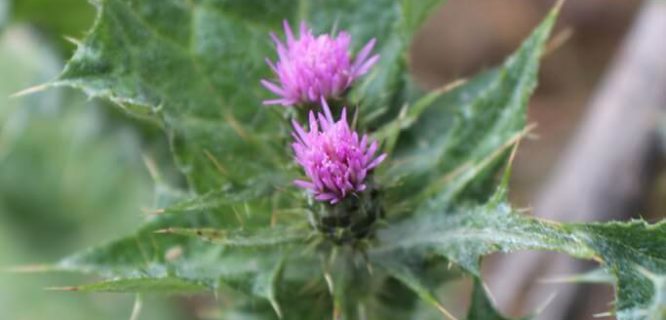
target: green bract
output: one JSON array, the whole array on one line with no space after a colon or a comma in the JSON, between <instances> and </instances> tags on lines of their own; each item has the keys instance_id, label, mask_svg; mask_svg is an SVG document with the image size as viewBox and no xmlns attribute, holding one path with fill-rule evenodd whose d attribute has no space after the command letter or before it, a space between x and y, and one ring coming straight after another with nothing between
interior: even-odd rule
<instances>
[{"instance_id":1,"label":"green bract","mask_svg":"<svg viewBox=\"0 0 666 320\"><path fill-rule=\"evenodd\" d=\"M419 92L407 73L407 49L413 33L440 1L348 0L337 1L245 0L97 0L98 20L54 84L75 87L92 96L113 101L130 115L157 123L168 136L177 165L187 179L189 197L160 197L157 205L161 210L133 235L65 258L49 269L92 272L110 280L75 288L84 291L189 293L209 290L234 295L236 304L223 310L222 319L397 319L449 315L433 293L445 280L460 275L446 267L450 262L476 280L468 319L503 319L485 296L479 273L480 258L492 252L530 249L560 251L578 258L595 260L614 276L617 295L615 311L619 319L662 319L665 311L666 265L666 222L650 225L642 221L600 224L559 224L528 217L510 209L505 193L508 171L500 183L497 178L510 150L525 133L525 109L536 84L539 61L558 13L556 7L505 63L470 80L451 91ZM374 36L381 61L350 92L347 100L359 106L358 126L381 141L390 158L374 173L386 214L375 235L352 244L336 245L316 233L306 221L312 206L291 181L299 175L288 148L290 128L281 110L260 106L270 95L258 82L271 74L263 59L275 55L267 33L280 29L281 20L306 21L319 33L339 28L350 31L356 50ZM424 309L419 297L434 307Z\"/></svg>"}]
</instances>

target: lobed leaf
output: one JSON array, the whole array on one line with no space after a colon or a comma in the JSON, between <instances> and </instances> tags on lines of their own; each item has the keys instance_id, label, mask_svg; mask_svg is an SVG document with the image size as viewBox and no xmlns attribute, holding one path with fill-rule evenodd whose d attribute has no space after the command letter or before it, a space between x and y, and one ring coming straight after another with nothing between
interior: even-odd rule
<instances>
[{"instance_id":1,"label":"lobed leaf","mask_svg":"<svg viewBox=\"0 0 666 320\"><path fill-rule=\"evenodd\" d=\"M425 95L407 108L403 117L399 117L384 130L390 131L390 127L399 127L402 132L399 137L390 167L383 174L383 183L397 185L393 198L402 200L409 194L408 202L418 204L425 200L436 201L443 205L450 205L452 201L464 193L476 201L483 201L494 189L492 182L508 148L524 135L526 110L528 101L536 86L540 59L559 10L558 4L515 52L499 67L481 74L467 81L459 81Z\"/></svg>"},{"instance_id":2,"label":"lobed leaf","mask_svg":"<svg viewBox=\"0 0 666 320\"><path fill-rule=\"evenodd\" d=\"M388 256L419 252L423 254L439 255L461 266L474 275L480 277L479 262L483 256L493 252L507 252L519 250L543 250L563 252L578 258L596 260L617 279L617 314L620 319L643 319L637 315L659 317L665 305L663 299L663 275L666 270L666 261L662 247L666 240L666 221L651 226L642 221L583 224L562 224L540 220L524 216L512 211L508 205L492 201L485 205L473 208L462 208L457 213L431 212L418 214L411 218L380 231L379 236L379 245L371 251L370 258L380 266L385 265ZM386 270L422 295L427 286L421 285L416 286L412 278L405 279L404 272L397 272L398 268L393 267ZM398 259L404 269L409 267L407 259Z\"/></svg>"}]
</instances>

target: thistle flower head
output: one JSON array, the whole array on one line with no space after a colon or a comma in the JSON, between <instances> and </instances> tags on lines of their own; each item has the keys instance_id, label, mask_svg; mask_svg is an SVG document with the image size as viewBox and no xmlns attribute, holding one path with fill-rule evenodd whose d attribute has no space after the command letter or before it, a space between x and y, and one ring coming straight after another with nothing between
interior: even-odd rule
<instances>
[{"instance_id":1,"label":"thistle flower head","mask_svg":"<svg viewBox=\"0 0 666 320\"><path fill-rule=\"evenodd\" d=\"M309 117L309 132L294 120L293 125L294 129L293 136L295 141L292 145L296 160L302 167L310 181L294 180L295 184L300 187L309 190L317 200L329 202L335 204L354 192L360 192L366 189L365 179L370 171L381 163L386 158L385 154L375 157L378 147L377 141L370 142L366 134L361 137L349 127L346 117L346 108L343 108L340 119L335 123L326 101L322 99L322 105L324 112L316 115L310 110Z\"/></svg>"},{"instance_id":2,"label":"thistle flower head","mask_svg":"<svg viewBox=\"0 0 666 320\"><path fill-rule=\"evenodd\" d=\"M266 80L261 81L262 85L280 97L280 98L263 101L266 105L277 104L289 106L305 102L316 102L323 98L336 97L343 93L352 83L356 79L366 73L379 59L378 55L369 56L375 44L375 39L370 40L356 56L352 62L350 50L351 37L348 33L343 31L334 36L327 34L314 36L304 21L300 24L300 38L295 38L287 22L283 21L286 37L286 43L281 42L273 33L271 36L277 48L278 56L278 61L274 63L267 59L268 64L277 76L277 83Z\"/></svg>"}]
</instances>

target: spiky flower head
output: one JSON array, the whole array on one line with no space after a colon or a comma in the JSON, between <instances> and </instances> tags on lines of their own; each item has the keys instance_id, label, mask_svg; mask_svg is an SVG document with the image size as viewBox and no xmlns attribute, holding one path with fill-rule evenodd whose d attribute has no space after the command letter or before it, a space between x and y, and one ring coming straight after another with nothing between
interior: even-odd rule
<instances>
[{"instance_id":1,"label":"spiky flower head","mask_svg":"<svg viewBox=\"0 0 666 320\"><path fill-rule=\"evenodd\" d=\"M288 23L284 21L284 28L286 36L286 43L281 42L274 34L270 34L276 46L278 54L278 61L274 63L267 59L268 64L277 76L277 83L266 80L261 81L262 85L280 97L280 98L263 101L266 105L277 104L288 106L308 102L313 103L318 101L322 98L336 97L343 93L352 83L356 79L366 73L379 59L378 55L369 56L375 44L375 39L370 40L356 56L352 63L350 49L351 37L348 33L343 31L334 36L327 34L314 36L305 22L301 22L299 39L295 38Z\"/></svg>"},{"instance_id":2,"label":"spiky flower head","mask_svg":"<svg viewBox=\"0 0 666 320\"><path fill-rule=\"evenodd\" d=\"M386 153L375 157L378 147L378 142L369 140L366 134L359 138L359 134L351 129L347 121L346 108L342 108L341 118L335 122L326 101L322 99L322 105L324 113L309 112L309 132L294 120L292 121L294 129L293 136L295 141L292 145L296 160L302 167L310 181L294 180L295 184L300 187L309 190L317 200L329 202L335 204L349 195L366 189L365 181L368 173L385 159Z\"/></svg>"}]
</instances>

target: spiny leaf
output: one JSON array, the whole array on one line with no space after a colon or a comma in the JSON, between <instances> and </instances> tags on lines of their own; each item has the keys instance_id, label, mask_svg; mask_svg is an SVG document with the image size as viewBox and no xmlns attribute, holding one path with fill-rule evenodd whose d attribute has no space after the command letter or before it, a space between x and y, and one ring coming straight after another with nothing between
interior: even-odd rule
<instances>
[{"instance_id":1,"label":"spiny leaf","mask_svg":"<svg viewBox=\"0 0 666 320\"><path fill-rule=\"evenodd\" d=\"M405 251L421 251L444 255L448 259L476 275L480 275L479 264L480 257L493 252L527 249L540 250L556 250L563 251L575 257L586 258L594 257L594 251L580 242L576 236L570 232L568 226L534 219L514 213L508 204L502 203L496 205L492 204L473 207L459 207L457 213L433 212L419 212L415 217L407 219L400 223L394 224L379 232L380 245L373 249L372 254L377 255Z\"/></svg>"},{"instance_id":2,"label":"spiny leaf","mask_svg":"<svg viewBox=\"0 0 666 320\"><path fill-rule=\"evenodd\" d=\"M666 240L666 221L651 226L642 221L622 223L617 222L605 224L558 224L527 217L514 212L505 203L492 204L464 209L457 213L432 212L418 214L379 232L380 245L372 250L370 256L376 263L381 265L386 256L410 252L420 252L439 255L463 267L474 275L479 276L479 262L482 256L495 252L506 252L518 250L543 250L564 252L574 257L598 261L617 278L617 312L621 319L636 319L633 314L659 314L663 309L663 300L659 290L666 268L666 257L662 247Z\"/></svg>"},{"instance_id":3,"label":"spiny leaf","mask_svg":"<svg viewBox=\"0 0 666 320\"><path fill-rule=\"evenodd\" d=\"M73 271L92 272L109 277L128 277L161 278L172 276L209 284L214 288L219 280L232 282L238 279L247 279L249 275L259 275L264 272L269 272L277 262L286 254L283 249L288 243L278 237L287 237L292 245L299 244L294 235L270 233L270 229L257 231L250 229L243 231L229 231L233 240L223 245L212 245L197 238L154 233L159 230L189 231L204 227L208 228L215 227L231 230L256 216L256 221L264 221L264 226L270 223L270 210L262 211L270 204L270 200L247 201L243 196L238 202L230 201L223 205L196 207L196 211L189 207L185 206L190 212L186 214L181 214L182 204L173 205L178 209L168 210L143 227L134 235L80 253L64 259L56 266L60 269ZM233 208L239 204L250 212L242 213L245 218L237 218ZM270 240L261 239L262 235L271 236ZM192 199L184 202L197 202ZM297 238L308 235L304 233Z\"/></svg>"},{"instance_id":4,"label":"spiny leaf","mask_svg":"<svg viewBox=\"0 0 666 320\"><path fill-rule=\"evenodd\" d=\"M666 221L651 225L639 220L625 223L613 222L606 224L597 223L577 226L585 235L586 241L602 258L605 268L617 279L616 286L616 292L617 300L615 304L618 319L662 319L666 313L666 251L663 246L666 241Z\"/></svg>"},{"instance_id":5,"label":"spiny leaf","mask_svg":"<svg viewBox=\"0 0 666 320\"><path fill-rule=\"evenodd\" d=\"M492 180L500 162L498 157L482 166L477 166L522 131L525 126L525 112L529 98L536 86L539 63L545 45L556 19L560 6L556 6L513 55L508 58L503 65L473 78L440 97L436 91L425 96L406 109L407 121L401 130L408 129L401 134L390 166L382 175L387 184L398 184L392 198L403 199L408 195L407 200L418 203L433 196L443 205L450 205L451 201L467 190L471 198L482 200L494 190ZM454 173L456 178L443 185L440 180ZM423 197L413 195L424 191Z\"/></svg>"}]
</instances>

